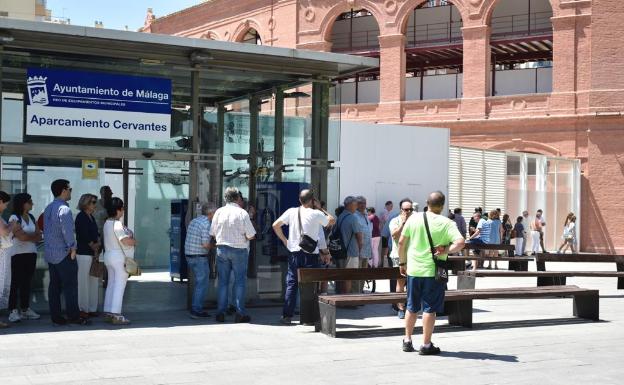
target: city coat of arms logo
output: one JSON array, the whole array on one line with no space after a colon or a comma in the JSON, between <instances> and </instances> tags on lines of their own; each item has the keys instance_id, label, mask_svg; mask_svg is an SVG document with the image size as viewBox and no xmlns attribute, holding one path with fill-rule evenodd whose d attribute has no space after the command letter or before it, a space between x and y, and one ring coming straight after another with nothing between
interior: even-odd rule
<instances>
[{"instance_id":1,"label":"city coat of arms logo","mask_svg":"<svg viewBox=\"0 0 624 385\"><path fill-rule=\"evenodd\" d=\"M45 106L49 103L46 83L47 77L39 76L40 77L35 76L33 77L28 77L27 82L27 88L28 88L30 104L33 105L37 104Z\"/></svg>"}]
</instances>

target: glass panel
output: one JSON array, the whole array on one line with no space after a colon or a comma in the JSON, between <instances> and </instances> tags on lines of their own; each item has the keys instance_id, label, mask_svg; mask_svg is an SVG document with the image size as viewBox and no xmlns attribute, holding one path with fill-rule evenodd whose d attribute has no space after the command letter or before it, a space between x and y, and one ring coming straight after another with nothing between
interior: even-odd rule
<instances>
[{"instance_id":1,"label":"glass panel","mask_svg":"<svg viewBox=\"0 0 624 385\"><path fill-rule=\"evenodd\" d=\"M243 101L226 107L228 111L225 115L224 128L223 163L223 191L228 187L237 187L247 198L249 191L249 154L250 132L249 101Z\"/></svg>"},{"instance_id":2,"label":"glass panel","mask_svg":"<svg viewBox=\"0 0 624 385\"><path fill-rule=\"evenodd\" d=\"M82 194L89 193L97 195L105 173L103 160L99 160L99 170L94 179L84 178L82 170L82 162L79 158L73 160L53 158L27 158L3 156L0 158L1 168L0 189L12 195L22 192L27 192L32 196L33 206L31 213L35 218L39 218L45 208L54 199L50 190L50 183L56 179L66 179L70 181L72 189L72 198L68 203L75 217L78 213L77 204ZM43 247L39 246L36 270L32 284L33 288L31 306L35 311L47 311L47 288L49 281L49 275L47 265L43 258ZM6 220L10 214L10 207L3 214Z\"/></svg>"}]
</instances>

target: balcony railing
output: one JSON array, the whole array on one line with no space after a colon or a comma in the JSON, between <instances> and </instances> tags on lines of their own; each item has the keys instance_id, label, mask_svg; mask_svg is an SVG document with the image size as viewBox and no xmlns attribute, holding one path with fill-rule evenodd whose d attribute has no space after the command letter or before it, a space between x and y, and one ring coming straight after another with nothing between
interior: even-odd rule
<instances>
[{"instance_id":1,"label":"balcony railing","mask_svg":"<svg viewBox=\"0 0 624 385\"><path fill-rule=\"evenodd\" d=\"M552 33L551 12L538 12L534 13L494 17L491 22L492 32L491 39L496 40L524 36L532 36ZM454 44L461 42L463 38L461 29L464 24L460 21L439 23L421 24L414 26L408 26L406 33L407 41L407 47L417 47L433 45ZM337 33L332 35L333 51L339 52L379 51L378 33L378 29L364 31Z\"/></svg>"},{"instance_id":2,"label":"balcony railing","mask_svg":"<svg viewBox=\"0 0 624 385\"><path fill-rule=\"evenodd\" d=\"M552 32L552 24L550 19L552 16L552 12L539 12L535 13L496 17L492 18L491 29L492 29L491 40L498 40L513 37L539 35Z\"/></svg>"}]
</instances>

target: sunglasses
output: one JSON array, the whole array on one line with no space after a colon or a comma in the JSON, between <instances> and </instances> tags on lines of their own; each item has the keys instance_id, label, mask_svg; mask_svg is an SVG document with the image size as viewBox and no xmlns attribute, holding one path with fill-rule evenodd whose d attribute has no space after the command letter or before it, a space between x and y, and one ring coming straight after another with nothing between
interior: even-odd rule
<instances>
[{"instance_id":1,"label":"sunglasses","mask_svg":"<svg viewBox=\"0 0 624 385\"><path fill-rule=\"evenodd\" d=\"M408 208L410 209L401 209L402 211L407 212L412 212L413 210L413 208Z\"/></svg>"}]
</instances>

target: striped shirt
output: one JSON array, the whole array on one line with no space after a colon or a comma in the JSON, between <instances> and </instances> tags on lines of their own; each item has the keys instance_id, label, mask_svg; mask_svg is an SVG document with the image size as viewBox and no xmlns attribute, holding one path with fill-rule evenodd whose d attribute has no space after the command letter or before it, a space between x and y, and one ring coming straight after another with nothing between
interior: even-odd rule
<instances>
[{"instance_id":1,"label":"striped shirt","mask_svg":"<svg viewBox=\"0 0 624 385\"><path fill-rule=\"evenodd\" d=\"M44 246L45 250L44 255L45 261L52 264L57 264L63 261L70 252L70 249L76 249L77 246L74 235L74 223L71 210L66 201L58 198L48 205L44 211Z\"/></svg>"},{"instance_id":2,"label":"striped shirt","mask_svg":"<svg viewBox=\"0 0 624 385\"><path fill-rule=\"evenodd\" d=\"M256 232L249 217L248 213L235 203L229 203L215 211L210 229L210 235L215 237L218 246L229 246L235 248L248 248L249 244L248 238L255 236Z\"/></svg>"},{"instance_id":3,"label":"striped shirt","mask_svg":"<svg viewBox=\"0 0 624 385\"><path fill-rule=\"evenodd\" d=\"M210 230L211 224L207 216L201 215L190 222L187 229L185 244L185 255L204 255L208 253L208 250L202 246L210 242Z\"/></svg>"}]
</instances>

